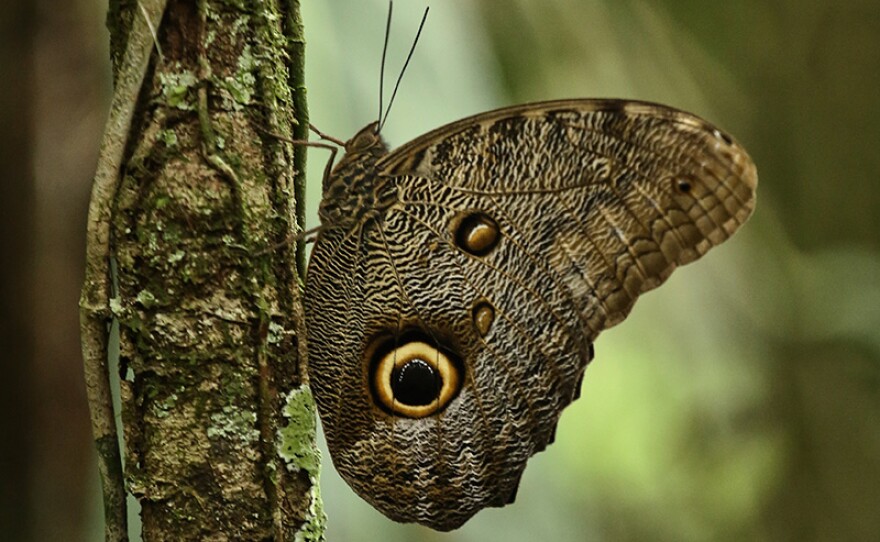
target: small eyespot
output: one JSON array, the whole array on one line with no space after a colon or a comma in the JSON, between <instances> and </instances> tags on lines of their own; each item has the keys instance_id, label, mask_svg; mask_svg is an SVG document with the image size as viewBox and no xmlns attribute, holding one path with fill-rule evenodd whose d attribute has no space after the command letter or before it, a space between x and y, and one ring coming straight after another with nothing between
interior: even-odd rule
<instances>
[{"instance_id":1,"label":"small eyespot","mask_svg":"<svg viewBox=\"0 0 880 542\"><path fill-rule=\"evenodd\" d=\"M495 309L487 300L479 300L474 306L472 312L472 317L475 327L480 335L480 336L485 337L490 331L495 318Z\"/></svg>"},{"instance_id":2,"label":"small eyespot","mask_svg":"<svg viewBox=\"0 0 880 542\"><path fill-rule=\"evenodd\" d=\"M685 178L679 178L673 180L674 186L676 191L681 194L689 194L693 187L691 181Z\"/></svg>"},{"instance_id":3,"label":"small eyespot","mask_svg":"<svg viewBox=\"0 0 880 542\"><path fill-rule=\"evenodd\" d=\"M473 212L458 220L454 232L455 244L465 251L476 256L485 256L496 246L500 238L500 230L498 224L489 216L480 212Z\"/></svg>"},{"instance_id":4,"label":"small eyespot","mask_svg":"<svg viewBox=\"0 0 880 542\"><path fill-rule=\"evenodd\" d=\"M443 409L457 394L461 386L460 369L456 361L443 351L420 340L412 340L396 347L380 355L373 365L372 374L372 388L380 406L392 414L410 418L422 418L433 414Z\"/></svg>"}]
</instances>

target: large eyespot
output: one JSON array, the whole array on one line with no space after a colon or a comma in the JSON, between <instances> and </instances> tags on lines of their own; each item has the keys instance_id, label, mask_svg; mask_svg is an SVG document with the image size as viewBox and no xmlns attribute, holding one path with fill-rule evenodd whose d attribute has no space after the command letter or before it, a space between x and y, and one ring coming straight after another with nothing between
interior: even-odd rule
<instances>
[{"instance_id":1,"label":"large eyespot","mask_svg":"<svg viewBox=\"0 0 880 542\"><path fill-rule=\"evenodd\" d=\"M458 219L454 227L454 234L455 244L462 249L476 256L483 256L489 253L498 243L500 236L500 230L498 224L489 216L480 212L471 212Z\"/></svg>"},{"instance_id":2,"label":"large eyespot","mask_svg":"<svg viewBox=\"0 0 880 542\"><path fill-rule=\"evenodd\" d=\"M445 352L421 340L412 340L387 350L379 347L375 352L375 359L372 365L372 387L376 398L381 406L392 414L413 418L421 418L436 413L445 407L457 394L461 385L461 372L459 364Z\"/></svg>"}]
</instances>

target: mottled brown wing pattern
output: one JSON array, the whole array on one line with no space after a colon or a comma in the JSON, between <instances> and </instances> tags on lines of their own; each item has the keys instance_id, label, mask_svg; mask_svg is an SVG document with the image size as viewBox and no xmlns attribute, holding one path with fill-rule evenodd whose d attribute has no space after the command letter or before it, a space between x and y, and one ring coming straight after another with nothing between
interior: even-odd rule
<instances>
[{"instance_id":1,"label":"mottled brown wing pattern","mask_svg":"<svg viewBox=\"0 0 880 542\"><path fill-rule=\"evenodd\" d=\"M662 283L677 265L689 263L729 237L747 219L753 208L757 178L755 168L745 151L728 136L694 115L654 104L611 100L578 100L519 107L487 114L485 119L455 123L404 146L379 161L382 175L414 175L438 181L455 190L493 197L510 214L528 243L545 242L539 252L559 269L575 298L587 299L591 337L624 319L638 295Z\"/></svg>"},{"instance_id":2,"label":"mottled brown wing pattern","mask_svg":"<svg viewBox=\"0 0 880 542\"><path fill-rule=\"evenodd\" d=\"M310 260L306 291L310 376L336 469L358 493L389 517L446 530L458 527L481 508L511 503L527 459L552 441L560 411L575 398L597 334L625 318L638 295L661 284L676 266L692 261L731 235L753 209L756 172L745 151L720 131L691 115L661 106L636 102L576 100L520 106L487 113L440 128L388 154L374 128L368 127L346 144L346 155L334 169L322 203L322 229Z\"/></svg>"}]
</instances>

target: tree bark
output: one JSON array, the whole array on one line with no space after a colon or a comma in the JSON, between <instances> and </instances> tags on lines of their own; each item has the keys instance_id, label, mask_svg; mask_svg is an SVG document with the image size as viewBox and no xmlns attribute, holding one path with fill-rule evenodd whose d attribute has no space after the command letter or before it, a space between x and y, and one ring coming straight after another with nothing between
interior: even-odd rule
<instances>
[{"instance_id":1,"label":"tree bark","mask_svg":"<svg viewBox=\"0 0 880 542\"><path fill-rule=\"evenodd\" d=\"M110 440L112 421L106 375L107 323L111 317L119 323L120 348L119 363L127 486L141 503L144 540L323 540L323 517L317 483L319 462L315 442L315 412L304 374L304 325L300 297L302 247L284 241L302 230L304 151L289 143L308 129L302 78L303 44L298 1L192 0L111 0L109 24L116 90L90 210L87 276L82 299L84 346L95 434L105 467L105 503L109 503L107 539L122 540L119 492Z\"/></svg>"}]
</instances>

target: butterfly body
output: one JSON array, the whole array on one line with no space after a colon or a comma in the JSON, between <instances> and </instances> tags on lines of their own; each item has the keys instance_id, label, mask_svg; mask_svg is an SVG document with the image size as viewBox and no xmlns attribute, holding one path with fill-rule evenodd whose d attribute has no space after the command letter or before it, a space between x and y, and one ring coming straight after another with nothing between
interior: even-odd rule
<instances>
[{"instance_id":1,"label":"butterfly body","mask_svg":"<svg viewBox=\"0 0 880 542\"><path fill-rule=\"evenodd\" d=\"M511 503L528 458L552 442L560 412L576 397L598 333L624 319L640 294L661 284L677 266L692 261L733 234L752 212L757 177L746 152L726 135L695 116L655 104L609 100L567 100L505 108L452 123L390 152L372 124L346 143L346 153L326 181L321 209L322 228L310 259L305 296L311 381L336 469L359 494L392 519L422 523L442 531L457 528L481 508Z\"/></svg>"}]
</instances>

